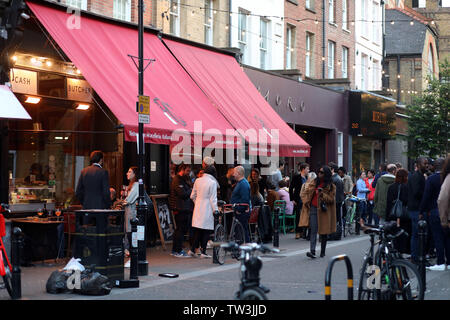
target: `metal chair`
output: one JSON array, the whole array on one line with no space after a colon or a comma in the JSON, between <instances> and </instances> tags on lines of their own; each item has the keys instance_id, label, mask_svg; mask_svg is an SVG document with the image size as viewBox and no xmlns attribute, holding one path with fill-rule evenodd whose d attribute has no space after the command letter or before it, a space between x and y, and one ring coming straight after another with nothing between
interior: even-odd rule
<instances>
[{"instance_id":1,"label":"metal chair","mask_svg":"<svg viewBox=\"0 0 450 320\"><path fill-rule=\"evenodd\" d=\"M251 242L255 242L255 238L258 239L258 243L259 242L263 240L260 238L258 227L258 219L260 210L260 206L255 206L254 208L253 206L249 219L248 224L249 228L249 232L251 240ZM252 232L252 226L254 226L254 232Z\"/></svg>"},{"instance_id":2,"label":"metal chair","mask_svg":"<svg viewBox=\"0 0 450 320\"><path fill-rule=\"evenodd\" d=\"M278 209L276 208L280 208L279 217L279 222L280 220L279 227L279 231L283 230L284 234L286 234L285 229L286 201L284 200L276 200L274 203L274 209L272 217L273 223L274 221L274 212Z\"/></svg>"}]
</instances>

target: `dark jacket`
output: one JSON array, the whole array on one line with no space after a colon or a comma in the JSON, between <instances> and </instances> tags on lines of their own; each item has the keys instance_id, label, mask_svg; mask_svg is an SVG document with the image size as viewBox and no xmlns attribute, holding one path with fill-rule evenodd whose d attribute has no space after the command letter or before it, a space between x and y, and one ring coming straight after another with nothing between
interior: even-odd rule
<instances>
[{"instance_id":1,"label":"dark jacket","mask_svg":"<svg viewBox=\"0 0 450 320\"><path fill-rule=\"evenodd\" d=\"M190 197L192 189L186 180L187 178L177 175L173 179L170 189L169 202L170 209L175 213L178 212L192 212L194 205Z\"/></svg>"},{"instance_id":2,"label":"dark jacket","mask_svg":"<svg viewBox=\"0 0 450 320\"><path fill-rule=\"evenodd\" d=\"M427 212L438 208L437 201L440 192L441 186L441 176L440 172L430 175L426 180L424 191L421 203L419 209L420 213L423 214Z\"/></svg>"},{"instance_id":3,"label":"dark jacket","mask_svg":"<svg viewBox=\"0 0 450 320\"><path fill-rule=\"evenodd\" d=\"M76 190L76 196L82 205L84 209L109 209L111 206L109 176L108 171L94 164L82 170L79 178Z\"/></svg>"},{"instance_id":4,"label":"dark jacket","mask_svg":"<svg viewBox=\"0 0 450 320\"><path fill-rule=\"evenodd\" d=\"M220 190L220 200L222 200L226 202L226 203L230 203L232 191L233 191L233 182L234 184L233 178L229 180L226 176L225 174L224 176L220 177L218 181L219 182Z\"/></svg>"},{"instance_id":5,"label":"dark jacket","mask_svg":"<svg viewBox=\"0 0 450 320\"><path fill-rule=\"evenodd\" d=\"M388 173L385 171L384 171L377 173L375 176L373 181L372 182L372 187L375 188L376 188L376 185L379 178L384 175Z\"/></svg>"},{"instance_id":6,"label":"dark jacket","mask_svg":"<svg viewBox=\"0 0 450 320\"><path fill-rule=\"evenodd\" d=\"M407 206L408 200L408 189L407 184L405 184L393 183L393 184L389 186L387 194L386 211L386 219L389 220L396 220L396 217L391 217L390 212L398 196L399 188L400 186L400 194L399 198L402 202L403 206Z\"/></svg>"},{"instance_id":7,"label":"dark jacket","mask_svg":"<svg viewBox=\"0 0 450 320\"><path fill-rule=\"evenodd\" d=\"M408 210L413 211L419 211L421 202L423 195L425 187L425 179L423 175L420 171L415 171L411 177L408 181L407 186L408 184Z\"/></svg>"},{"instance_id":8,"label":"dark jacket","mask_svg":"<svg viewBox=\"0 0 450 320\"><path fill-rule=\"evenodd\" d=\"M336 204L340 204L344 201L345 197L344 192L344 185L342 180L338 174L336 172L332 177L332 181L335 185L336 187Z\"/></svg>"},{"instance_id":9,"label":"dark jacket","mask_svg":"<svg viewBox=\"0 0 450 320\"><path fill-rule=\"evenodd\" d=\"M298 204L296 205L300 205L302 204L300 196L300 192L302 185L305 181L301 175L302 174L296 173L295 173L292 178L291 184L289 188L289 192L290 200L294 201Z\"/></svg>"}]
</instances>

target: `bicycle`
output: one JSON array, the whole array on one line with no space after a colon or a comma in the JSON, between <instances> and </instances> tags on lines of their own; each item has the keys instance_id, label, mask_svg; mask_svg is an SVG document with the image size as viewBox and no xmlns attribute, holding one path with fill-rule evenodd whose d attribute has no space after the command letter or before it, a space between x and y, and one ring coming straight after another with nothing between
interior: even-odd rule
<instances>
[{"instance_id":1,"label":"bicycle","mask_svg":"<svg viewBox=\"0 0 450 320\"><path fill-rule=\"evenodd\" d=\"M350 195L345 198L345 202L350 201L348 202L352 202L352 204L347 210L344 220L345 220L343 224L343 234L345 238L348 235L354 234L358 232L359 228L359 218L360 214L357 213L357 203L366 202L366 200L362 198L359 198L353 195Z\"/></svg>"},{"instance_id":2,"label":"bicycle","mask_svg":"<svg viewBox=\"0 0 450 320\"><path fill-rule=\"evenodd\" d=\"M218 205L221 210L215 213L216 219L218 220L214 230L214 242L219 242L221 243L229 241L233 241L239 244L243 244L245 241L245 234L244 229L242 225L236 217L237 211L243 207L247 207L246 212L249 212L249 205L245 203L235 204L227 204L223 201L218 201ZM226 253L224 249L219 246L213 248L216 257L219 264L224 264L225 258ZM231 227L229 235L226 233L227 227L225 214L232 211L229 209L232 209L233 215ZM239 253L237 249L231 252L232 257L238 260L239 258Z\"/></svg>"},{"instance_id":3,"label":"bicycle","mask_svg":"<svg viewBox=\"0 0 450 320\"><path fill-rule=\"evenodd\" d=\"M12 273L11 275L12 267L10 261L7 255L5 247L3 242L2 237L6 236L6 228L3 213L10 213L9 206L5 204L0 204L0 275L3 278L4 286L11 297L13 297L12 290ZM5 263L6 260L6 265Z\"/></svg>"},{"instance_id":4,"label":"bicycle","mask_svg":"<svg viewBox=\"0 0 450 320\"><path fill-rule=\"evenodd\" d=\"M395 300L399 299L410 300L424 300L424 285L416 266L410 262L402 258L400 254L393 246L392 241L396 238L403 234L407 234L404 230L397 227L395 222L388 222L378 228L368 225L364 227L364 232L370 235L371 239L371 245L365 256L360 274L360 279L358 289L358 300ZM374 256L374 249L375 245L379 245L377 251ZM379 240L375 243L374 238L378 234ZM375 286L373 286L372 279L375 278ZM375 277L371 276L373 271L375 271ZM372 284L370 288L364 285Z\"/></svg>"},{"instance_id":5,"label":"bicycle","mask_svg":"<svg viewBox=\"0 0 450 320\"><path fill-rule=\"evenodd\" d=\"M235 299L242 300L268 300L266 294L270 292L270 289L260 284L260 271L262 268L262 261L260 257L256 256L256 251L259 251L263 253L278 253L280 250L270 248L263 244L251 243L239 245L235 242L230 242L225 244L221 244L220 247L227 251L233 251L237 250L240 252L239 259L241 263L240 266L240 278L241 282L238 290L235 294Z\"/></svg>"}]
</instances>

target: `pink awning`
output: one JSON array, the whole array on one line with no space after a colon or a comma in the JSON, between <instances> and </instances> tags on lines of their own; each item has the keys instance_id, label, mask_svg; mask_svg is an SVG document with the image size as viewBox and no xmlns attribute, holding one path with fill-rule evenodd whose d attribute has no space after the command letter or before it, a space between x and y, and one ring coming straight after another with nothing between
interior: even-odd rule
<instances>
[{"instance_id":1,"label":"pink awning","mask_svg":"<svg viewBox=\"0 0 450 320\"><path fill-rule=\"evenodd\" d=\"M292 130L260 94L236 61L232 56L170 40L162 39L166 44L190 75L236 129L247 134L246 139L249 143L249 153L254 154L267 152L269 156L273 154L274 147L279 146L279 156L298 157L309 157L310 147L305 141ZM256 132L256 140L254 135Z\"/></svg>"},{"instance_id":2,"label":"pink awning","mask_svg":"<svg viewBox=\"0 0 450 320\"><path fill-rule=\"evenodd\" d=\"M136 141L138 122L136 107L138 88L138 70L129 55L138 57L138 32L136 27L127 26L85 16L79 17L79 28L68 29L68 18L77 18L61 10L30 2L26 2L41 23L90 84L125 128L125 140ZM222 138L214 138L214 147L222 147L222 141L232 147L236 146L233 140L235 136L234 129L194 82L154 33L144 32L144 59L157 59L144 72L144 95L150 96L150 124L144 124L144 141L159 144L175 144L171 139L175 129L190 133L191 142L195 141L193 133L204 134L202 146L210 145L209 137L222 135ZM227 135L227 130L232 133Z\"/></svg>"}]
</instances>

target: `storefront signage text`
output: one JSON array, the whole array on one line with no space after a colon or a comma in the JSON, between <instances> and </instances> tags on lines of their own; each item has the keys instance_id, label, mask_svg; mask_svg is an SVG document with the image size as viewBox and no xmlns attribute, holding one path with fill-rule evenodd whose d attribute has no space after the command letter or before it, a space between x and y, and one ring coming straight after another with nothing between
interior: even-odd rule
<instances>
[{"instance_id":1,"label":"storefront signage text","mask_svg":"<svg viewBox=\"0 0 450 320\"><path fill-rule=\"evenodd\" d=\"M296 102L293 100L295 99L290 96L289 96L286 101L286 108L290 111L295 113L298 109L301 113L305 111L305 104L303 100ZM276 106L279 107L283 104L283 99L280 95L276 95L275 102ZM269 102L270 94L270 90L268 89L265 95L263 95L264 99ZM262 94L260 86L256 89Z\"/></svg>"},{"instance_id":2,"label":"storefront signage text","mask_svg":"<svg viewBox=\"0 0 450 320\"><path fill-rule=\"evenodd\" d=\"M89 85L87 81L84 80L71 78L67 78L67 96L69 100L81 101L84 102L91 102L92 100L92 89Z\"/></svg>"},{"instance_id":3,"label":"storefront signage text","mask_svg":"<svg viewBox=\"0 0 450 320\"><path fill-rule=\"evenodd\" d=\"M10 76L12 91L17 93L32 94L37 94L37 73L32 71L25 70L13 68L10 72Z\"/></svg>"}]
</instances>

